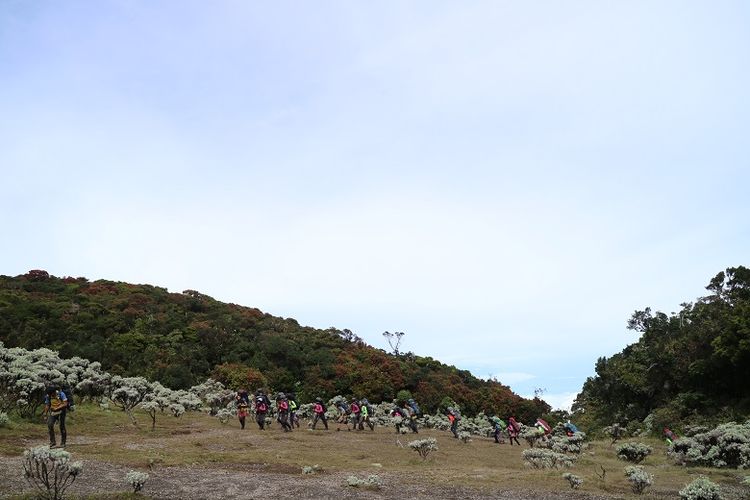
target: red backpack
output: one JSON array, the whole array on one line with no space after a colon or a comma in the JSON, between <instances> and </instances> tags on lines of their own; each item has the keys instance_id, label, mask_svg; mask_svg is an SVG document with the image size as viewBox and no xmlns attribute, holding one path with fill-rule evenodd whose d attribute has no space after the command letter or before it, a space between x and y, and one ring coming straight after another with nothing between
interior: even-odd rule
<instances>
[{"instance_id":1,"label":"red backpack","mask_svg":"<svg viewBox=\"0 0 750 500\"><path fill-rule=\"evenodd\" d=\"M282 400L282 401L279 402L278 407L279 410L286 411L288 408L288 404L287 402Z\"/></svg>"},{"instance_id":2,"label":"red backpack","mask_svg":"<svg viewBox=\"0 0 750 500\"><path fill-rule=\"evenodd\" d=\"M356 414L360 413L360 409L358 405L356 403L352 403L350 407L352 413Z\"/></svg>"},{"instance_id":3,"label":"red backpack","mask_svg":"<svg viewBox=\"0 0 750 500\"><path fill-rule=\"evenodd\" d=\"M318 414L320 414L324 413L324 411L323 407L320 403L316 403L314 407L314 412Z\"/></svg>"}]
</instances>

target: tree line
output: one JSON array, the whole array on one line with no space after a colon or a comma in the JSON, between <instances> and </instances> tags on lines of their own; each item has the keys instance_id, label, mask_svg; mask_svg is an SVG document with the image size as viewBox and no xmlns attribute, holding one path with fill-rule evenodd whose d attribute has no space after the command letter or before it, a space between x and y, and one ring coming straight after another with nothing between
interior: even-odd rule
<instances>
[{"instance_id":1,"label":"tree line","mask_svg":"<svg viewBox=\"0 0 750 500\"><path fill-rule=\"evenodd\" d=\"M523 399L498 381L478 379L468 371L411 353L389 353L368 345L352 331L337 328L319 329L299 325L294 319L277 317L254 308L221 302L194 290L172 293L160 287L102 280L90 281L85 278L55 277L42 270L34 270L16 277L0 276L0 339L6 346L33 349L44 347L57 351L62 358L79 357L99 362L109 373L125 377L142 376L174 389L186 389L210 377L230 387L265 387L277 391L296 392L304 401L320 397L327 399L339 394L367 397L374 401L390 401L402 390L408 390L430 412L436 411L445 397L453 399L469 415L481 412L515 415L520 419L531 421L551 408L539 398Z\"/></svg>"}]
</instances>

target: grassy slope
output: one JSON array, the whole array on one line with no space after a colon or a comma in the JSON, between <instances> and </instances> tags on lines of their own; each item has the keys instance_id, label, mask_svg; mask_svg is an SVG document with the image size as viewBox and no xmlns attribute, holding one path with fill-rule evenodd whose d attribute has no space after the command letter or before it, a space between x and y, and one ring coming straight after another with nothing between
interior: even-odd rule
<instances>
[{"instance_id":1,"label":"grassy slope","mask_svg":"<svg viewBox=\"0 0 750 500\"><path fill-rule=\"evenodd\" d=\"M330 424L330 431L300 429L292 433L284 433L276 426L261 433L253 423L242 432L236 419L223 426L214 418L199 414L187 414L178 420L166 414L158 416L156 429L152 431L149 416L138 413L139 427L134 427L122 412L102 410L92 405L80 405L68 420L69 448L75 459L88 458L136 468L197 464L209 467L233 469L248 468L300 475L302 466L318 464L325 471L364 473L406 473L424 483L465 485L485 491L497 488L548 491L559 491L568 488L561 476L563 471L536 471L525 467L521 458L522 447L494 444L491 439L475 438L468 444L461 443L445 432L426 430L420 432L419 437L437 437L440 449L424 462L405 445L414 435L397 436L393 428L376 428L375 432L348 432L344 426L338 433L336 424ZM583 454L571 471L585 480L582 491L628 496L632 495L623 473L626 463L617 459L607 442L594 442L587 453ZM656 451L642 463L655 477L654 485L648 492L651 497L675 497L678 490L698 474L705 474L715 481L736 487L743 472L673 466L664 453L665 447L661 441L646 440ZM0 454L19 455L27 446L46 444L46 428L41 421L33 423L14 423L10 429L1 429ZM595 474L602 465L607 471L605 482L598 479Z\"/></svg>"}]
</instances>

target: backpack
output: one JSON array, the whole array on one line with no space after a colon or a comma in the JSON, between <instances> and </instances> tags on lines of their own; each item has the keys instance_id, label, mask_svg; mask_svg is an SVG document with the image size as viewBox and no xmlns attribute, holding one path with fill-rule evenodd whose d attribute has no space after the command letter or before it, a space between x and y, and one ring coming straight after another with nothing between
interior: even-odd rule
<instances>
[{"instance_id":1,"label":"backpack","mask_svg":"<svg viewBox=\"0 0 750 500\"><path fill-rule=\"evenodd\" d=\"M60 392L64 394L66 396L68 409L70 412L74 411L74 405L75 407L72 391L69 387L64 387Z\"/></svg>"},{"instance_id":2,"label":"backpack","mask_svg":"<svg viewBox=\"0 0 750 500\"><path fill-rule=\"evenodd\" d=\"M267 406L262 396L258 396L256 399L256 411L262 413L267 411Z\"/></svg>"},{"instance_id":3,"label":"backpack","mask_svg":"<svg viewBox=\"0 0 750 500\"><path fill-rule=\"evenodd\" d=\"M289 405L288 405L287 401L281 400L278 405L278 409L281 411L285 411L288 410Z\"/></svg>"},{"instance_id":4,"label":"backpack","mask_svg":"<svg viewBox=\"0 0 750 500\"><path fill-rule=\"evenodd\" d=\"M340 404L339 402L339 407L343 409L344 413L348 415L349 414L351 413L351 409L349 405L345 402L341 402Z\"/></svg>"},{"instance_id":5,"label":"backpack","mask_svg":"<svg viewBox=\"0 0 750 500\"><path fill-rule=\"evenodd\" d=\"M372 407L369 403L368 403L363 406L366 408L366 409L369 416L373 416L374 415L374 411Z\"/></svg>"},{"instance_id":6,"label":"backpack","mask_svg":"<svg viewBox=\"0 0 750 500\"><path fill-rule=\"evenodd\" d=\"M408 402L409 405L414 412L416 416L421 416L421 410L419 406L414 399L410 399Z\"/></svg>"},{"instance_id":7,"label":"backpack","mask_svg":"<svg viewBox=\"0 0 750 500\"><path fill-rule=\"evenodd\" d=\"M352 403L351 406L351 412L356 414L361 412L360 411L359 407L356 403Z\"/></svg>"},{"instance_id":8,"label":"backpack","mask_svg":"<svg viewBox=\"0 0 750 500\"><path fill-rule=\"evenodd\" d=\"M324 406L320 403L315 403L314 408L314 412L317 414L322 414L326 411Z\"/></svg>"}]
</instances>

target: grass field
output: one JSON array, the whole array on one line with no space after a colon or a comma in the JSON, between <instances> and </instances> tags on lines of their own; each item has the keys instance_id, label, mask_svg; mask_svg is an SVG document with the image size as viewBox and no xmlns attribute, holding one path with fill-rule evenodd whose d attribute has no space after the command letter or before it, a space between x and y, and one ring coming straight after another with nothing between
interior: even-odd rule
<instances>
[{"instance_id":1,"label":"grass field","mask_svg":"<svg viewBox=\"0 0 750 500\"><path fill-rule=\"evenodd\" d=\"M68 450L76 460L98 461L130 469L154 471L176 466L232 471L249 471L302 477L302 467L318 465L322 474L354 474L361 477L371 474L408 479L439 492L461 487L492 498L493 490L525 492L533 491L542 495L570 491L568 484L561 476L565 470L534 470L524 465L520 454L525 447L494 444L493 439L474 437L470 443L461 443L446 432L424 429L417 435L397 435L393 428L379 427L374 432L338 430L335 423L329 423L330 430L309 430L305 422L292 433L283 433L277 424L263 432L251 421L243 431L235 419L223 425L214 418L201 414L189 413L178 419L160 414L154 431L146 414L136 413L140 426L134 426L123 412L103 410L93 405L79 405L76 411L68 415ZM649 498L675 498L679 489L702 473L722 485L729 498L750 498L750 491L739 484L746 475L742 471L690 468L673 465L665 453L666 447L661 441L645 440L655 451L641 464L655 477L653 486L642 496ZM579 491L598 496L635 497L623 473L624 467L629 464L618 459L608 442L595 441L578 459L571 471L585 480ZM41 419L33 423L12 423L10 428L0 429L0 454L7 458L20 456L26 448L47 443L46 428ZM416 437L436 437L439 449L424 461L406 445ZM95 496L91 498L112 498L111 494ZM80 482L90 481L83 471ZM601 479L602 467L607 473Z\"/></svg>"}]
</instances>

